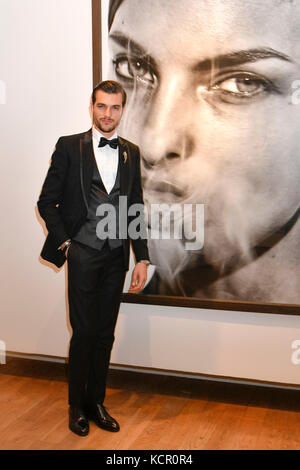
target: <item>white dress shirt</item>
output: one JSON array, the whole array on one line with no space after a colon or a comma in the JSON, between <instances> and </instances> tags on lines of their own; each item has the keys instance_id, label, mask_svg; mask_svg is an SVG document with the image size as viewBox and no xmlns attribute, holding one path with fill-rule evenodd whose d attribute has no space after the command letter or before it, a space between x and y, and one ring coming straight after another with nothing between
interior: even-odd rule
<instances>
[{"instance_id":1,"label":"white dress shirt","mask_svg":"<svg viewBox=\"0 0 300 470\"><path fill-rule=\"evenodd\" d=\"M115 183L118 168L119 150L111 148L108 144L103 147L98 147L101 137L105 137L94 126L92 129L93 144L93 148L96 161L101 178L106 189L108 194L110 193ZM118 137L116 132L108 139L110 140Z\"/></svg>"}]
</instances>

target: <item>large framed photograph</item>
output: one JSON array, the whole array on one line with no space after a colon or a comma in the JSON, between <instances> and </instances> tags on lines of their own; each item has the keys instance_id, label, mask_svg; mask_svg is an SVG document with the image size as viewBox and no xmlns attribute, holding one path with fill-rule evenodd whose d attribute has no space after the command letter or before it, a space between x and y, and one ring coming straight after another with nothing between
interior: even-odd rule
<instances>
[{"instance_id":1,"label":"large framed photograph","mask_svg":"<svg viewBox=\"0 0 300 470\"><path fill-rule=\"evenodd\" d=\"M234 0L92 0L94 84L106 79L116 80L124 86L128 99L119 134L139 146L141 153L141 166L151 262L148 284L140 295L123 293L123 301L128 302L295 315L300 314L300 80L300 2L271 0L244 2Z\"/></svg>"}]
</instances>

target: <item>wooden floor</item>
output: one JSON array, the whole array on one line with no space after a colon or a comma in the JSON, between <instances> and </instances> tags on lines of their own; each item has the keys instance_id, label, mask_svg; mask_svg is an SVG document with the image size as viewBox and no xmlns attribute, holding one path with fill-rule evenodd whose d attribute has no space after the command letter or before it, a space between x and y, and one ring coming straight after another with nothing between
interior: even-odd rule
<instances>
[{"instance_id":1,"label":"wooden floor","mask_svg":"<svg viewBox=\"0 0 300 470\"><path fill-rule=\"evenodd\" d=\"M89 436L82 438L71 433L68 428L67 391L65 365L25 359L7 358L7 365L0 365L0 400L1 406L0 437L0 450L7 450L199 450L291 450L300 449L300 392L295 390L286 390L237 384L233 384L119 371L110 371L106 403L108 410L119 421L121 428L120 433L110 433L100 429L91 423Z\"/></svg>"}]
</instances>

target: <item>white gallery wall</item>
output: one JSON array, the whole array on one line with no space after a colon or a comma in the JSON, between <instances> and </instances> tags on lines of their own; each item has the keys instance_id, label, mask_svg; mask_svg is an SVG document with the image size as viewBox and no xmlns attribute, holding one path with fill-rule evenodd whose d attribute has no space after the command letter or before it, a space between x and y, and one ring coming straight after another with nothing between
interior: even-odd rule
<instances>
[{"instance_id":1,"label":"white gallery wall","mask_svg":"<svg viewBox=\"0 0 300 470\"><path fill-rule=\"evenodd\" d=\"M1 214L2 218L1 237L1 269L0 346L4 342L7 350L23 354L53 356L63 358L67 356L70 333L67 310L65 267L60 272L38 258L45 236L45 229L36 209L36 203L49 163L52 151L59 136L83 131L90 127L88 108L92 82L92 45L91 0L0 0L0 114ZM226 377L300 385L300 317L294 316L250 313L129 304L122 304L118 323L112 359L113 364Z\"/></svg>"}]
</instances>

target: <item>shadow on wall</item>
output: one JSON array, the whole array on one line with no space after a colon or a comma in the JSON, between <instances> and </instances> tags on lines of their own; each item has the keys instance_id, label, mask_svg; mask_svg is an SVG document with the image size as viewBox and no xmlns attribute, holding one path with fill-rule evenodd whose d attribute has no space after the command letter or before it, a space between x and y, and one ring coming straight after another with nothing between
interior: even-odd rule
<instances>
[{"instance_id":1,"label":"shadow on wall","mask_svg":"<svg viewBox=\"0 0 300 470\"><path fill-rule=\"evenodd\" d=\"M46 267L50 268L54 273L58 274L64 270L65 284L64 296L65 312L65 324L67 328L68 333L67 344L67 349L68 347L69 340L72 334L72 330L69 319L68 289L68 267L66 262L63 267L59 268L53 264L43 259L39 255L38 259L41 264ZM62 293L59 291L53 300L53 312L49 320L45 326L39 340L43 343L43 338L48 338L48 332L56 329L55 327L58 318L61 318ZM48 232L44 221L40 215L37 206L35 208L36 217L42 228L46 239ZM64 354L65 357L68 357L68 349ZM61 331L58 335L63 335L66 331Z\"/></svg>"}]
</instances>

